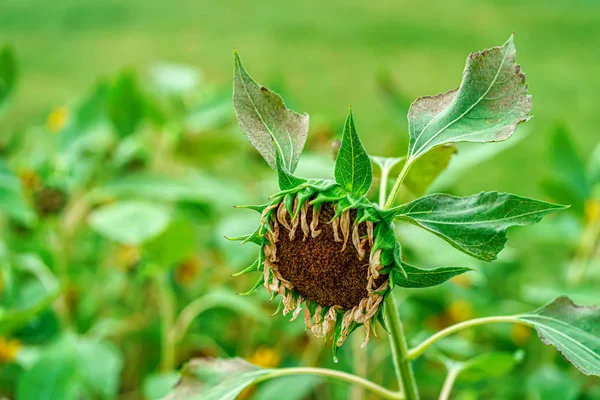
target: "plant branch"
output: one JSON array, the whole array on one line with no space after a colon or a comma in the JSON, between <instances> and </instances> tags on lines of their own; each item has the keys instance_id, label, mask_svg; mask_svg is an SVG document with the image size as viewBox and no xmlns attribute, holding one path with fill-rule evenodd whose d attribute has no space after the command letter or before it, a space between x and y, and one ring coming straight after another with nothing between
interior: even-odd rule
<instances>
[{"instance_id":1,"label":"plant branch","mask_svg":"<svg viewBox=\"0 0 600 400\"><path fill-rule=\"evenodd\" d=\"M400 190L402 184L407 175L410 168L415 159L408 157L405 162L401 171L396 180L391 192L386 201L384 208L390 208L393 204Z\"/></svg>"},{"instance_id":2,"label":"plant branch","mask_svg":"<svg viewBox=\"0 0 600 400\"><path fill-rule=\"evenodd\" d=\"M173 370L175 366L175 345L171 332L175 317L176 299L167 281L165 273L161 271L156 271L154 278L157 289L158 299L157 305L161 323L161 357L160 364L162 372L169 372Z\"/></svg>"},{"instance_id":3,"label":"plant branch","mask_svg":"<svg viewBox=\"0 0 600 400\"><path fill-rule=\"evenodd\" d=\"M436 333L412 349L408 351L408 360L414 360L424 353L427 349L438 341L448 336L465 329L475 326L494 323L518 323L529 326L530 325L514 316L495 316L491 317L487 317L469 320L446 328Z\"/></svg>"},{"instance_id":4,"label":"plant branch","mask_svg":"<svg viewBox=\"0 0 600 400\"><path fill-rule=\"evenodd\" d=\"M402 323L401 323L394 296L390 295L387 301L385 310L388 327L390 331L389 337L396 374L399 384L403 390L407 400L419 400L418 390L412 367L410 358L408 356L408 350Z\"/></svg>"},{"instance_id":5,"label":"plant branch","mask_svg":"<svg viewBox=\"0 0 600 400\"><path fill-rule=\"evenodd\" d=\"M293 375L314 375L327 377L350 383L361 387L379 396L380 398L392 400L404 400L405 398L401 393L397 392L391 391L371 381L348 373L335 370L321 368L301 367L296 368L287 368L276 370L260 378L254 383L257 383L276 378Z\"/></svg>"},{"instance_id":6,"label":"plant branch","mask_svg":"<svg viewBox=\"0 0 600 400\"><path fill-rule=\"evenodd\" d=\"M448 400L457 377L460 373L461 369L457 367L453 367L448 370L448 374L444 382L439 398L439 400Z\"/></svg>"}]
</instances>

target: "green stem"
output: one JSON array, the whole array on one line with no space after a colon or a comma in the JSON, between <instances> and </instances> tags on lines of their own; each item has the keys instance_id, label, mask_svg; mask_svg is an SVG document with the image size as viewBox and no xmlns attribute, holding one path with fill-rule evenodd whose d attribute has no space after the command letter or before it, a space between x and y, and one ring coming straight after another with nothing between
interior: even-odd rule
<instances>
[{"instance_id":1,"label":"green stem","mask_svg":"<svg viewBox=\"0 0 600 400\"><path fill-rule=\"evenodd\" d=\"M347 382L361 387L377 395L382 399L399 400L404 400L405 398L401 393L397 392L391 391L381 386L363 378L347 373L335 370L321 368L300 367L296 368L287 368L275 370L271 373L267 374L256 381L257 383L276 378L293 375L314 375L327 377Z\"/></svg>"},{"instance_id":2,"label":"green stem","mask_svg":"<svg viewBox=\"0 0 600 400\"><path fill-rule=\"evenodd\" d=\"M462 369L458 368L452 368L448 370L448 374L444 382L439 398L439 400L448 400L457 377Z\"/></svg>"},{"instance_id":3,"label":"green stem","mask_svg":"<svg viewBox=\"0 0 600 400\"><path fill-rule=\"evenodd\" d=\"M386 209L391 208L400 190L402 184L407 175L410 168L415 159L407 158L405 163L400 173L397 178L390 194L388 197L384 207Z\"/></svg>"},{"instance_id":4,"label":"green stem","mask_svg":"<svg viewBox=\"0 0 600 400\"><path fill-rule=\"evenodd\" d=\"M389 338L398 385L403 391L407 400L419 400L418 390L411 363L408 357L408 349L403 327L394 296L390 295L387 301L385 309L386 318L390 332ZM407 158L403 167L385 204L383 204L387 182L387 176L385 176L385 184L380 185L380 206L385 209L390 208L394 201L409 170L412 163L411 159Z\"/></svg>"},{"instance_id":5,"label":"green stem","mask_svg":"<svg viewBox=\"0 0 600 400\"><path fill-rule=\"evenodd\" d=\"M530 324L520 320L514 316L495 316L491 317L487 317L470 320L457 324L453 325L442 330L431 336L420 344L408 352L408 360L414 360L424 353L427 349L438 341L452 334L471 327L481 325L493 323L518 323L529 326Z\"/></svg>"},{"instance_id":6,"label":"green stem","mask_svg":"<svg viewBox=\"0 0 600 400\"><path fill-rule=\"evenodd\" d=\"M388 327L390 331L389 337L396 374L399 384L403 391L407 400L419 400L418 390L411 363L411 359L408 356L408 349L403 327L399 315L395 299L391 294L387 301L385 310Z\"/></svg>"},{"instance_id":7,"label":"green stem","mask_svg":"<svg viewBox=\"0 0 600 400\"><path fill-rule=\"evenodd\" d=\"M162 372L169 372L173 370L175 366L175 343L171 333L175 318L175 314L176 302L175 297L169 285L164 272L156 272L154 277L157 288L158 298L158 302L157 306L161 322L161 353L160 368Z\"/></svg>"}]
</instances>

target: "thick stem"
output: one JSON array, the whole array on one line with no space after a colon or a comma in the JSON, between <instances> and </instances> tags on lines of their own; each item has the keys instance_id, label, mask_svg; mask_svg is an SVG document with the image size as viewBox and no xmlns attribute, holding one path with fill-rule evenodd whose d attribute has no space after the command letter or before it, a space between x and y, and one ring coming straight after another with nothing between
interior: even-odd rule
<instances>
[{"instance_id":1,"label":"thick stem","mask_svg":"<svg viewBox=\"0 0 600 400\"><path fill-rule=\"evenodd\" d=\"M390 295L387 301L385 310L388 327L390 331L389 337L396 374L399 383L407 400L419 400L418 390L412 367L411 362L408 356L408 351L406 339L394 296Z\"/></svg>"},{"instance_id":2,"label":"thick stem","mask_svg":"<svg viewBox=\"0 0 600 400\"><path fill-rule=\"evenodd\" d=\"M448 400L457 377L460 372L460 368L451 368L448 372L448 374L443 385L439 398L439 400Z\"/></svg>"},{"instance_id":3,"label":"thick stem","mask_svg":"<svg viewBox=\"0 0 600 400\"><path fill-rule=\"evenodd\" d=\"M489 317L474 319L450 326L436 333L408 352L408 360L414 360L424 353L427 349L438 341L452 334L470 327L493 323L518 323L529 326L530 325L514 316L495 316L493 317Z\"/></svg>"},{"instance_id":4,"label":"thick stem","mask_svg":"<svg viewBox=\"0 0 600 400\"><path fill-rule=\"evenodd\" d=\"M276 378L293 375L314 375L327 377L347 382L361 387L379 396L380 398L394 400L404 400L405 398L401 393L397 392L391 391L381 386L363 378L347 373L335 370L319 368L300 368L287 368L275 370L271 373L262 377L255 382L257 383Z\"/></svg>"}]
</instances>

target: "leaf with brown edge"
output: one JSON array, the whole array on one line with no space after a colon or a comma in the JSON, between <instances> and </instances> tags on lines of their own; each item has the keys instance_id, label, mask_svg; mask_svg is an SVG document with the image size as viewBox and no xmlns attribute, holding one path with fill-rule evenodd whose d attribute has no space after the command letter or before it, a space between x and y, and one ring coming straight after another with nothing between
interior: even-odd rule
<instances>
[{"instance_id":1,"label":"leaf with brown edge","mask_svg":"<svg viewBox=\"0 0 600 400\"><path fill-rule=\"evenodd\" d=\"M518 124L527 120L531 105L531 98L527 93L525 77L516 61L516 51L512 37L502 46L470 54L467 60L460 87L442 94L418 98L411 106L408 114L410 139L409 146L409 161L419 157L435 147L449 143L466 142L492 142L505 140L511 137Z\"/></svg>"},{"instance_id":2,"label":"leaf with brown edge","mask_svg":"<svg viewBox=\"0 0 600 400\"><path fill-rule=\"evenodd\" d=\"M189 361L182 369L180 382L176 386L171 393L163 398L167 400L233 400L247 387L256 382L259 378L272 372L274 370L260 368L240 358L221 359L205 358L197 358Z\"/></svg>"},{"instance_id":3,"label":"leaf with brown edge","mask_svg":"<svg viewBox=\"0 0 600 400\"><path fill-rule=\"evenodd\" d=\"M595 306L577 306L569 297L561 296L544 306L530 313L517 315L518 319L534 327L543 342L556 348L566 360L586 375L600 376L600 310Z\"/></svg>"},{"instance_id":4,"label":"leaf with brown edge","mask_svg":"<svg viewBox=\"0 0 600 400\"><path fill-rule=\"evenodd\" d=\"M236 113L240 127L251 143L263 157L272 169L277 170L276 159L276 151L279 151L282 157L283 165L289 173L293 173L297 165L308 134L309 118L307 114L301 115L287 108L280 96L254 81L244 68L236 51L234 51L235 69L233 99Z\"/></svg>"}]
</instances>

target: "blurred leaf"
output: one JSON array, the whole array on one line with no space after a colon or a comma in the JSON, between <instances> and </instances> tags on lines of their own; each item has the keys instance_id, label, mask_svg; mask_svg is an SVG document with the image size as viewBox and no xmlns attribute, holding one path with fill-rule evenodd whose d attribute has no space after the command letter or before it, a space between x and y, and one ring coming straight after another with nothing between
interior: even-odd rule
<instances>
[{"instance_id":1,"label":"blurred leaf","mask_svg":"<svg viewBox=\"0 0 600 400\"><path fill-rule=\"evenodd\" d=\"M150 71L152 81L159 91L167 95L174 96L183 96L190 93L196 89L201 81L202 75L199 70L191 66L178 64L161 63L152 67Z\"/></svg>"},{"instance_id":2,"label":"blurred leaf","mask_svg":"<svg viewBox=\"0 0 600 400\"><path fill-rule=\"evenodd\" d=\"M226 95L220 92L193 107L186 118L186 126L191 130L200 132L226 126L235 119L235 113L232 107L232 100L229 88Z\"/></svg>"},{"instance_id":3,"label":"blurred leaf","mask_svg":"<svg viewBox=\"0 0 600 400\"><path fill-rule=\"evenodd\" d=\"M577 195L579 202L583 203L588 196L589 188L586 173L586 167L583 159L577 152L567 130L564 126L557 126L552 138L551 147L551 159L553 166L553 177L559 176L562 185L566 186Z\"/></svg>"},{"instance_id":4,"label":"blurred leaf","mask_svg":"<svg viewBox=\"0 0 600 400\"><path fill-rule=\"evenodd\" d=\"M301 375L281 378L274 380L268 381L260 385L256 392L255 397L256 399L265 400L279 400L283 399L288 400L302 400L307 398L315 389L319 385L325 381L322 377L316 376L306 376Z\"/></svg>"},{"instance_id":5,"label":"blurred leaf","mask_svg":"<svg viewBox=\"0 0 600 400\"><path fill-rule=\"evenodd\" d=\"M568 361L585 374L600 376L600 310L595 306L588 307L575 305L567 296L562 296L531 313L518 315L517 318L535 327L541 339L545 344L554 346L564 357Z\"/></svg>"},{"instance_id":6,"label":"blurred leaf","mask_svg":"<svg viewBox=\"0 0 600 400\"><path fill-rule=\"evenodd\" d=\"M93 211L90 215L88 221L92 229L111 240L124 244L129 244L138 245L157 236L167 227L170 222L171 216L171 211L168 207L158 204L139 201L123 201L107 205Z\"/></svg>"},{"instance_id":7,"label":"blurred leaf","mask_svg":"<svg viewBox=\"0 0 600 400\"><path fill-rule=\"evenodd\" d=\"M503 352L492 352L477 356L461 364L461 370L457 380L471 383L487 379L501 377L510 373L522 359L522 352L513 353Z\"/></svg>"},{"instance_id":8,"label":"blurred leaf","mask_svg":"<svg viewBox=\"0 0 600 400\"><path fill-rule=\"evenodd\" d=\"M423 196L432 183L447 167L452 157L456 152L456 148L451 145L445 145L433 149L426 154L417 159L411 167L403 183L403 189L401 189L401 201L410 201Z\"/></svg>"},{"instance_id":9,"label":"blurred leaf","mask_svg":"<svg viewBox=\"0 0 600 400\"><path fill-rule=\"evenodd\" d=\"M9 308L0 307L0 335L5 335L13 332L25 326L33 320L44 310L51 306L52 304L60 294L60 286L57 279L39 257L34 255L27 255L16 258L11 266L17 270L25 271L35 276L36 279L30 279L20 285ZM3 261L3 270L6 260L0 260Z\"/></svg>"},{"instance_id":10,"label":"blurred leaf","mask_svg":"<svg viewBox=\"0 0 600 400\"><path fill-rule=\"evenodd\" d=\"M574 400L578 399L581 392L581 382L575 379L571 376L555 367L547 365L537 369L528 377L527 386L527 390L530 394L530 398L534 400L558 399L563 400Z\"/></svg>"},{"instance_id":11,"label":"blurred leaf","mask_svg":"<svg viewBox=\"0 0 600 400\"><path fill-rule=\"evenodd\" d=\"M525 78L515 61L516 51L512 37L502 46L469 55L460 87L451 91L431 97L421 97L412 104L408 113L410 138L409 149L409 159L415 159L435 147L440 145L465 141L476 142L490 142L506 140L512 135L517 125L527 120L531 105L531 98L526 93Z\"/></svg>"},{"instance_id":12,"label":"blurred leaf","mask_svg":"<svg viewBox=\"0 0 600 400\"><path fill-rule=\"evenodd\" d=\"M353 118L352 111L350 108L349 113L346 120L343 132L342 142L336 159L335 168L335 178L336 182L346 189L348 192L363 195L368 191L371 185L373 173L372 168L371 161L358 135Z\"/></svg>"},{"instance_id":13,"label":"blurred leaf","mask_svg":"<svg viewBox=\"0 0 600 400\"><path fill-rule=\"evenodd\" d=\"M600 185L600 143L598 143L591 154L588 166L588 175L592 186L596 185Z\"/></svg>"},{"instance_id":14,"label":"blurred leaf","mask_svg":"<svg viewBox=\"0 0 600 400\"><path fill-rule=\"evenodd\" d=\"M397 207L396 220L412 223L425 229L437 235L459 250L474 257L487 261L493 261L502 249L506 241L506 230L513 226L523 226L537 223L546 215L567 207L547 203L510 194L494 192L484 192L468 197L456 197L448 195L430 195L416 200L406 205Z\"/></svg>"},{"instance_id":15,"label":"blurred leaf","mask_svg":"<svg viewBox=\"0 0 600 400\"><path fill-rule=\"evenodd\" d=\"M243 132L271 167L276 170L276 162L274 140L283 158L284 164L289 172L294 173L307 137L309 118L307 114L301 115L286 108L284 103L280 96L255 82L246 71L242 65L237 52L234 52L235 64L234 89L233 98L238 121Z\"/></svg>"},{"instance_id":16,"label":"blurred leaf","mask_svg":"<svg viewBox=\"0 0 600 400\"><path fill-rule=\"evenodd\" d=\"M61 131L60 139L63 146L68 146L73 144L80 137L90 132L91 128L95 126L99 121L106 117L106 111L107 103L110 87L107 82L101 81L94 86L88 95L83 98L70 112L66 127Z\"/></svg>"},{"instance_id":17,"label":"blurred leaf","mask_svg":"<svg viewBox=\"0 0 600 400\"><path fill-rule=\"evenodd\" d=\"M429 187L426 193L434 193L447 191L458 183L466 174L478 172L477 166L491 159L495 156L507 149L514 146L521 141L527 136L527 131L522 126L519 130L519 134L514 136L509 140L497 143L484 145L469 143L462 143L457 146L457 151L448 164L447 168L437 177ZM417 165L418 159L415 163Z\"/></svg>"},{"instance_id":18,"label":"blurred leaf","mask_svg":"<svg viewBox=\"0 0 600 400\"><path fill-rule=\"evenodd\" d=\"M425 288L439 285L456 276L473 270L471 268L457 267L446 267L431 269L421 269L405 263L402 264L407 276L405 277L401 274L393 274L394 285L406 288Z\"/></svg>"},{"instance_id":19,"label":"blurred leaf","mask_svg":"<svg viewBox=\"0 0 600 400\"><path fill-rule=\"evenodd\" d=\"M166 268L183 261L192 256L196 252L197 240L196 233L192 224L189 220L182 217L178 217L173 220L166 230L156 237L147 242L144 246L144 254L151 260L153 264Z\"/></svg>"},{"instance_id":20,"label":"blurred leaf","mask_svg":"<svg viewBox=\"0 0 600 400\"><path fill-rule=\"evenodd\" d=\"M376 78L378 86L387 101L392 107L392 108L398 115L402 121L406 121L407 116L411 103L410 99L397 87L391 75L388 71L383 71L378 74Z\"/></svg>"},{"instance_id":21,"label":"blurred leaf","mask_svg":"<svg viewBox=\"0 0 600 400\"><path fill-rule=\"evenodd\" d=\"M31 208L26 202L22 192L21 183L18 177L14 175L10 169L4 163L0 158L0 212L5 213L20 222L26 225L32 224L36 218L35 214Z\"/></svg>"},{"instance_id":22,"label":"blurred leaf","mask_svg":"<svg viewBox=\"0 0 600 400\"><path fill-rule=\"evenodd\" d=\"M119 136L126 137L134 132L145 115L145 101L138 85L136 77L133 72L125 72L118 76L116 80L113 84L108 95L108 115Z\"/></svg>"},{"instance_id":23,"label":"blurred leaf","mask_svg":"<svg viewBox=\"0 0 600 400\"><path fill-rule=\"evenodd\" d=\"M274 370L260 368L251 364L240 358L230 359L191 359L184 367L182 371L182 380L164 400L191 400L195 399L210 400L234 400L247 387L263 376L267 375Z\"/></svg>"},{"instance_id":24,"label":"blurred leaf","mask_svg":"<svg viewBox=\"0 0 600 400\"><path fill-rule=\"evenodd\" d=\"M218 207L229 207L243 202L243 197L235 185L211 177L200 173L190 173L178 176L171 176L148 173L139 173L119 178L98 189L94 194L98 196L105 196L121 198L135 198L153 200L187 202L212 205Z\"/></svg>"},{"instance_id":25,"label":"blurred leaf","mask_svg":"<svg viewBox=\"0 0 600 400\"><path fill-rule=\"evenodd\" d=\"M110 399L115 398L118 392L121 371L123 364L122 357L114 347L104 342L96 342L70 335L66 335L58 341L45 348L38 359L28 371L21 375L18 382L17 395L17 400L74 400L82 398L93 398Z\"/></svg>"},{"instance_id":26,"label":"blurred leaf","mask_svg":"<svg viewBox=\"0 0 600 400\"><path fill-rule=\"evenodd\" d=\"M180 379L180 374L176 372L169 373L153 374L147 376L144 380L142 387L144 397L150 400L157 400L161 399L169 393L176 385Z\"/></svg>"},{"instance_id":27,"label":"blurred leaf","mask_svg":"<svg viewBox=\"0 0 600 400\"><path fill-rule=\"evenodd\" d=\"M14 51L11 46L6 45L0 49L0 114L4 109L7 102L10 98L15 88L17 76L17 70L16 57Z\"/></svg>"}]
</instances>

